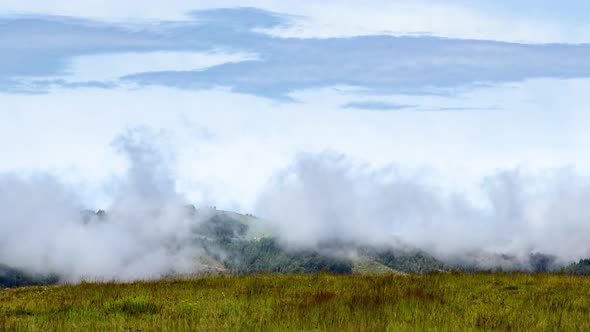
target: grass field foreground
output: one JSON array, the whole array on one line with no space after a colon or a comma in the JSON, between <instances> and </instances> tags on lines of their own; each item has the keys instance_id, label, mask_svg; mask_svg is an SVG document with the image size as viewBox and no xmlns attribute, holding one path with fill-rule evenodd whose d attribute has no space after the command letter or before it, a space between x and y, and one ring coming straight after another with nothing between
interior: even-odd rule
<instances>
[{"instance_id":1,"label":"grass field foreground","mask_svg":"<svg viewBox=\"0 0 590 332\"><path fill-rule=\"evenodd\" d=\"M125 283L83 283L76 285L30 287L0 290L0 330L47 330L51 331L78 330L140 331L161 330L319 330L364 331L434 330L440 331L477 330L590 330L590 278L553 274L478 274L437 273L425 275L364 275L336 276L324 274L306 275L211 276L202 278Z\"/></svg>"}]
</instances>

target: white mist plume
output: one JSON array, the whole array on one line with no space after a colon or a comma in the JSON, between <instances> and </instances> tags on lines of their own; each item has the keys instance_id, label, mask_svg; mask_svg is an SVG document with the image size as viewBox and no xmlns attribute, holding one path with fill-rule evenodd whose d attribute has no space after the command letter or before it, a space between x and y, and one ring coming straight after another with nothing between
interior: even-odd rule
<instances>
[{"instance_id":1,"label":"white mist plume","mask_svg":"<svg viewBox=\"0 0 590 332\"><path fill-rule=\"evenodd\" d=\"M590 256L590 180L577 175L570 169L556 170L541 176L526 176L518 171L504 171L482 180L481 189L486 204L475 204L463 195L444 190L409 176L400 175L392 168L374 170L357 166L345 157L331 152L317 155L303 154L288 168L275 176L258 202L258 209L261 216L277 223L278 233L285 244L295 247L316 247L327 241L336 240L358 244L392 247L411 247L425 250L439 258L455 260L487 267L502 265L502 255L511 255L524 266L533 252L555 255L559 263L563 264Z\"/></svg>"},{"instance_id":2,"label":"white mist plume","mask_svg":"<svg viewBox=\"0 0 590 332\"><path fill-rule=\"evenodd\" d=\"M424 181L422 177L404 175L392 167L376 170L360 166L340 154L326 153L317 155L303 154L286 170L276 174L258 201L258 215L271 222L277 237L290 248L321 248L323 244L333 241L351 243L356 245L422 249L439 258L477 264L482 267L522 267L528 264L531 252L554 255L563 264L590 256L590 180L580 176L570 169L556 170L541 176L528 176L518 171L505 171L483 179L481 189L485 204L475 204L464 195L447 191ZM78 196L53 177L45 175L24 178L9 174L0 175L0 263L34 273L54 273L69 281L88 279L110 279L127 280L157 278L167 274L197 272L199 268L197 257L204 254L204 250L195 238L195 229L208 215L195 216L188 212L186 199L175 190L175 181L159 151L152 144L153 138L143 130L134 130L119 138L114 144L131 161L127 173L117 184L113 202L105 217L81 213L83 206ZM504 254L514 257L506 262Z\"/></svg>"},{"instance_id":3,"label":"white mist plume","mask_svg":"<svg viewBox=\"0 0 590 332\"><path fill-rule=\"evenodd\" d=\"M13 175L0 175L0 262L33 273L55 273L68 281L77 281L83 278L128 280L160 277L165 274L194 272L198 265L194 259L203 251L191 238L191 230L200 220L189 215L187 205L182 196L176 193L174 180L157 150L149 142L150 137L145 130L134 130L119 138L115 145L129 158L130 166L125 177L118 184L118 191L104 221L93 213L83 217L81 204L76 195L50 176L38 176L24 179Z\"/></svg>"}]
</instances>

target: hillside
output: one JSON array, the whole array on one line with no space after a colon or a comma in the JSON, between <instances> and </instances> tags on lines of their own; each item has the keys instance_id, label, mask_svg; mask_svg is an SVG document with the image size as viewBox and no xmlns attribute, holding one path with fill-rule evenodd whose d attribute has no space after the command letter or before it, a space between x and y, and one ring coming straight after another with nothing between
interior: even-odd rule
<instances>
[{"instance_id":1,"label":"hillside","mask_svg":"<svg viewBox=\"0 0 590 332\"><path fill-rule=\"evenodd\" d=\"M223 257L215 254L216 250L210 250L211 257L223 265L228 273L235 274L268 273L305 273L328 272L336 274L367 273L422 273L448 269L449 267L424 252L405 252L356 246L350 244L336 243L327 243L323 245L321 250L304 249L300 250L289 250L283 247L277 239L273 237L272 228L262 220L251 216L225 211L217 210L208 220L201 224L199 233L211 240L206 244L212 248L219 249L224 253ZM333 253L338 251L355 253L354 257L343 257Z\"/></svg>"},{"instance_id":2,"label":"hillside","mask_svg":"<svg viewBox=\"0 0 590 332\"><path fill-rule=\"evenodd\" d=\"M385 248L376 248L336 242L324 244L320 250L303 249L299 250L290 250L281 245L280 241L273 236L272 226L254 216L213 209L199 209L189 206L187 210L190 216L202 220L193 231L193 242L204 249L204 253L194 258L195 274L225 274L240 275L270 273L286 274L328 272L334 274L387 274L426 273L440 271L461 270L475 272L480 270L476 266L451 264L439 261L427 253L419 250L403 251ZM0 265L0 287L15 287L29 285L42 285L60 282L60 275L31 275L5 265ZM552 260L550 256L535 254L530 256L534 271L544 272L552 269ZM84 211L82 222L108 222L108 214L103 211L93 212ZM562 271L574 274L588 274L590 270L585 260ZM175 275L174 270L168 275ZM346 251L346 255L338 254Z\"/></svg>"}]
</instances>

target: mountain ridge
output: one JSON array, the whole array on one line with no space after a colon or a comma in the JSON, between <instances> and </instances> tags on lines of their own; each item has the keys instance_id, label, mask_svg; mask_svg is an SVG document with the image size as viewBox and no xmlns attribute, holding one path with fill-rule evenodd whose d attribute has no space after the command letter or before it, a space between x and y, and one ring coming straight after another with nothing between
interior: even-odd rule
<instances>
[{"instance_id":1,"label":"mountain ridge","mask_svg":"<svg viewBox=\"0 0 590 332\"><path fill-rule=\"evenodd\" d=\"M234 274L283 273L309 273L326 272L337 274L389 274L424 273L447 271L477 272L482 271L501 271L502 267L493 267L489 269L441 261L425 251L364 246L333 241L314 249L292 249L284 247L274 234L271 226L263 220L252 215L210 208L198 209L191 205L186 208L189 217L202 219L192 231L192 241L203 248L203 254L194 257L194 274ZM57 274L40 275L28 273L23 270L9 266L0 261L0 287L13 287L60 283L63 279ZM535 253L530 255L531 268L528 272L546 272L553 271L579 275L590 274L590 258L564 267L556 268L552 256ZM97 222L108 222L108 213L102 210L96 211L83 211L81 220L85 224ZM170 271L170 276L179 276L175 271Z\"/></svg>"}]
</instances>

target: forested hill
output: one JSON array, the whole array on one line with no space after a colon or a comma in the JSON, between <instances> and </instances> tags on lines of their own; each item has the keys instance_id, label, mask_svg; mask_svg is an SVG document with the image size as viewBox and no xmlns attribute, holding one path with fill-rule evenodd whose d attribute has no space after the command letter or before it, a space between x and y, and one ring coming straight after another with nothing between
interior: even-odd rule
<instances>
[{"instance_id":1,"label":"forested hill","mask_svg":"<svg viewBox=\"0 0 590 332\"><path fill-rule=\"evenodd\" d=\"M570 265L563 269L564 272L569 274L578 275L590 275L590 259L583 259L578 262Z\"/></svg>"},{"instance_id":2,"label":"forested hill","mask_svg":"<svg viewBox=\"0 0 590 332\"><path fill-rule=\"evenodd\" d=\"M33 285L43 285L54 284L58 282L59 280L58 276L52 275L38 275L27 273L23 271L13 268L3 264L0 264L0 287L5 288L17 287Z\"/></svg>"},{"instance_id":3,"label":"forested hill","mask_svg":"<svg viewBox=\"0 0 590 332\"><path fill-rule=\"evenodd\" d=\"M327 272L337 274L426 273L436 271L460 270L467 271L479 271L477 267L465 265L451 264L439 261L427 253L419 250L405 251L383 248L375 248L343 243L327 243L317 250L288 250L273 236L271 228L266 226L264 222L250 215L244 215L227 211L209 210L205 221L200 222L193 232L195 245L203 248L204 255L194 257L196 273L250 274L255 273L305 273ZM9 266L0 263L0 287L13 287L29 285L59 283L60 275L32 275ZM535 254L531 256L531 266L533 271L544 272L555 269L552 264L551 256ZM559 271L575 274L590 274L590 260L583 260ZM85 211L81 222L108 222L108 214L103 211L93 212ZM200 211L191 207L187 211L196 218ZM174 270L169 273L174 276Z\"/></svg>"}]
</instances>

